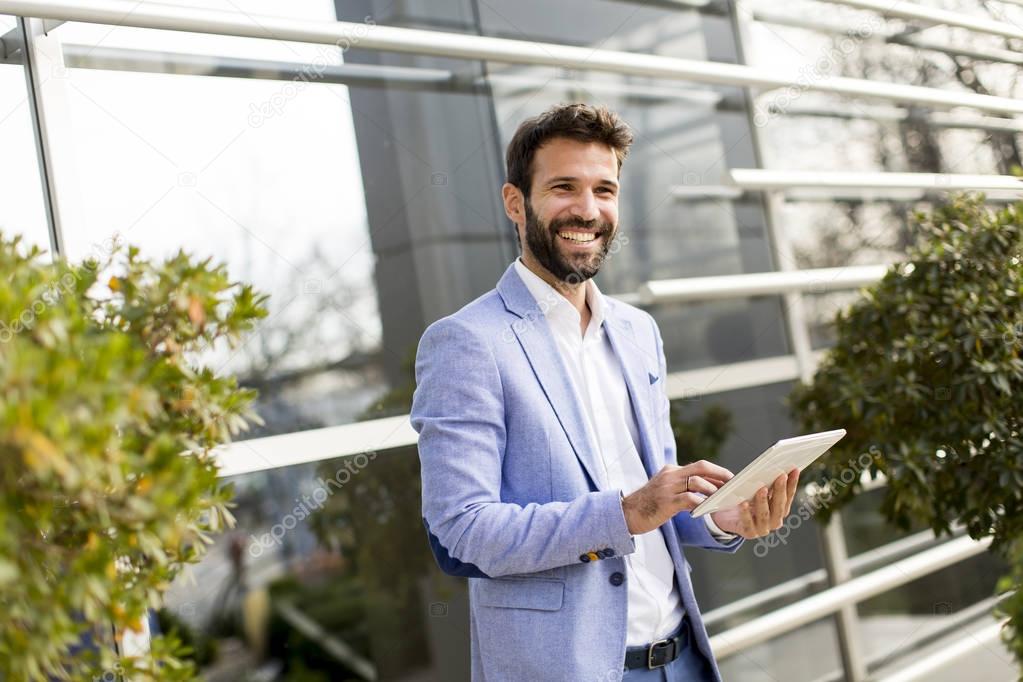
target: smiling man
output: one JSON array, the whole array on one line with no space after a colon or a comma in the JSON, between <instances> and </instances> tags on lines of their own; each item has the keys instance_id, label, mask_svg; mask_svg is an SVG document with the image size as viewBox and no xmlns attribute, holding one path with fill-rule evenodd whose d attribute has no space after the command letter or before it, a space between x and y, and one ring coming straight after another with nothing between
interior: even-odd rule
<instances>
[{"instance_id":1,"label":"smiling man","mask_svg":"<svg viewBox=\"0 0 1023 682\"><path fill-rule=\"evenodd\" d=\"M760 537L780 527L791 506L799 475L794 471L759 491L753 501L694 520L688 512L733 474L699 458L700 453L681 453L690 464L678 466L664 383L666 364L659 329L650 314L602 294L592 280L605 262L617 235L621 168L633 138L630 130L613 112L581 103L556 107L521 123L507 149L507 181L502 189L505 211L515 225L522 256L509 266L494 289L426 329L419 345L411 422L420 436L423 518L431 548L444 572L469 578L472 679L489 681L720 680L696 601L683 548L735 551L744 539Z\"/></svg>"}]
</instances>

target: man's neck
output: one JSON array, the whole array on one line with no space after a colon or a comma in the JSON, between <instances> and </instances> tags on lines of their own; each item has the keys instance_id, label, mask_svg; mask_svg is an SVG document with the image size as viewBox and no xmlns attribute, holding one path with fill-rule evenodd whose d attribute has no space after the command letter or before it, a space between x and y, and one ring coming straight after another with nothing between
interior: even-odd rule
<instances>
[{"instance_id":1,"label":"man's neck","mask_svg":"<svg viewBox=\"0 0 1023 682\"><path fill-rule=\"evenodd\" d=\"M569 284L560 280L532 258L522 254L520 259L524 266L539 277L569 301L583 317L589 319L589 310L586 301L586 283Z\"/></svg>"}]
</instances>

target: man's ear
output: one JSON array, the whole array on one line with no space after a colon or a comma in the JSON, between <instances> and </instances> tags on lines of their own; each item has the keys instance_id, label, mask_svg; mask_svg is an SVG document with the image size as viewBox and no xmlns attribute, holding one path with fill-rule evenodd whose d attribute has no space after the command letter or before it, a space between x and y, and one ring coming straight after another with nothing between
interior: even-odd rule
<instances>
[{"instance_id":1,"label":"man's ear","mask_svg":"<svg viewBox=\"0 0 1023 682\"><path fill-rule=\"evenodd\" d=\"M505 212L509 219L517 225L523 225L526 219L525 215L524 204L525 199L520 189L516 186L506 182L502 187L502 195Z\"/></svg>"}]
</instances>

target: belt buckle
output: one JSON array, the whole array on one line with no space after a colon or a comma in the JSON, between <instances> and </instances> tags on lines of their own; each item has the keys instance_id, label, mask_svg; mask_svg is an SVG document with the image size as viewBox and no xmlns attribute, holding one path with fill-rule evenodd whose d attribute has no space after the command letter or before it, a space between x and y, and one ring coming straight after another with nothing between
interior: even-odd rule
<instances>
[{"instance_id":1,"label":"belt buckle","mask_svg":"<svg viewBox=\"0 0 1023 682\"><path fill-rule=\"evenodd\" d=\"M653 656L654 652L657 647L666 648L671 645L671 639L663 639L656 642L652 643L648 649L647 664L648 669L654 669L666 666L668 661L666 661L658 665L654 665L653 660Z\"/></svg>"}]
</instances>

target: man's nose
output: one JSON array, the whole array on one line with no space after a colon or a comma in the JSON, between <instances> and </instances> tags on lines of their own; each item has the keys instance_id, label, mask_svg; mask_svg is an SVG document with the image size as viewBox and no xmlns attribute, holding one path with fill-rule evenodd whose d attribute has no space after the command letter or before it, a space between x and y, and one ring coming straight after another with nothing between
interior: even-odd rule
<instances>
[{"instance_id":1,"label":"man's nose","mask_svg":"<svg viewBox=\"0 0 1023 682\"><path fill-rule=\"evenodd\" d=\"M592 192L586 191L580 193L573 208L573 214L581 220L587 221L594 220L600 217L599 207L596 198Z\"/></svg>"}]
</instances>

